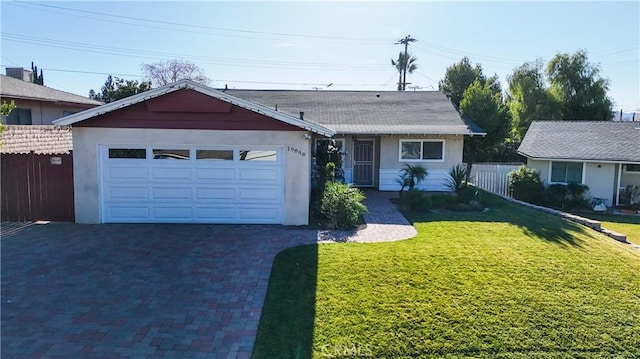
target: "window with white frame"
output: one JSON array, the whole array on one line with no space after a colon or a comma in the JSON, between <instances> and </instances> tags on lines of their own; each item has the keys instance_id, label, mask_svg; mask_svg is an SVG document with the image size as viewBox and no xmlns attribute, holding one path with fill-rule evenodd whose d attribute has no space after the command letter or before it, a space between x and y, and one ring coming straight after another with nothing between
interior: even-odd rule
<instances>
[{"instance_id":1,"label":"window with white frame","mask_svg":"<svg viewBox=\"0 0 640 359\"><path fill-rule=\"evenodd\" d=\"M551 163L551 175L550 182L555 183L582 183L583 167L583 162L557 162L555 161Z\"/></svg>"},{"instance_id":2,"label":"window with white frame","mask_svg":"<svg viewBox=\"0 0 640 359\"><path fill-rule=\"evenodd\" d=\"M444 140L400 140L400 161L423 161L444 162Z\"/></svg>"},{"instance_id":3,"label":"window with white frame","mask_svg":"<svg viewBox=\"0 0 640 359\"><path fill-rule=\"evenodd\" d=\"M640 164L625 164L624 167L624 171L625 173L636 174L640 174Z\"/></svg>"}]
</instances>

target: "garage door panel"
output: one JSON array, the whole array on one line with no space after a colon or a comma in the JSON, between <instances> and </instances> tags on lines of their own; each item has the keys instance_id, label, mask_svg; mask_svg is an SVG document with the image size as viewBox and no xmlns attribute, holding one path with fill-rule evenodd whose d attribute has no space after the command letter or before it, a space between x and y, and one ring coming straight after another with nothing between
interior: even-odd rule
<instances>
[{"instance_id":1,"label":"garage door panel","mask_svg":"<svg viewBox=\"0 0 640 359\"><path fill-rule=\"evenodd\" d=\"M255 222L251 223L272 223L279 218L279 214L280 208L276 206L269 207L255 206L240 206L238 209L238 219L245 223L250 220Z\"/></svg>"},{"instance_id":2,"label":"garage door panel","mask_svg":"<svg viewBox=\"0 0 640 359\"><path fill-rule=\"evenodd\" d=\"M127 166L116 166L112 167L108 167L106 171L107 173L107 178L112 181L135 181L133 180L146 181L148 178L148 173L147 168L143 167Z\"/></svg>"},{"instance_id":3,"label":"garage door panel","mask_svg":"<svg viewBox=\"0 0 640 359\"><path fill-rule=\"evenodd\" d=\"M188 201L192 199L192 187L152 187L151 190L152 196L151 200L184 200Z\"/></svg>"},{"instance_id":4,"label":"garage door panel","mask_svg":"<svg viewBox=\"0 0 640 359\"><path fill-rule=\"evenodd\" d=\"M196 188L196 200L210 200L214 199L221 200L234 200L236 196L236 188L215 188L211 187L207 188L203 188L199 187L200 188Z\"/></svg>"},{"instance_id":5,"label":"garage door panel","mask_svg":"<svg viewBox=\"0 0 640 359\"><path fill-rule=\"evenodd\" d=\"M234 222L236 218L236 211L235 207L229 206L221 206L217 207L210 207L196 208L196 220L201 221L216 223L227 223Z\"/></svg>"},{"instance_id":6,"label":"garage door panel","mask_svg":"<svg viewBox=\"0 0 640 359\"><path fill-rule=\"evenodd\" d=\"M232 181L236 179L236 174L237 170L234 168L223 167L225 168L196 168L196 180L225 180Z\"/></svg>"},{"instance_id":7,"label":"garage door panel","mask_svg":"<svg viewBox=\"0 0 640 359\"><path fill-rule=\"evenodd\" d=\"M280 174L280 168L241 168L239 171L239 179L243 181L268 181L279 182Z\"/></svg>"},{"instance_id":8,"label":"garage door panel","mask_svg":"<svg viewBox=\"0 0 640 359\"><path fill-rule=\"evenodd\" d=\"M280 190L277 188L242 188L238 190L239 192L239 199L247 201L271 201L277 203L280 201Z\"/></svg>"},{"instance_id":9,"label":"garage door panel","mask_svg":"<svg viewBox=\"0 0 640 359\"><path fill-rule=\"evenodd\" d=\"M161 221L171 220L184 221L188 221L192 219L193 213L193 208L189 206L185 206L181 207L177 206L173 206L169 207L154 207L152 210L153 215L153 219Z\"/></svg>"},{"instance_id":10,"label":"garage door panel","mask_svg":"<svg viewBox=\"0 0 640 359\"><path fill-rule=\"evenodd\" d=\"M111 200L149 200L149 194L148 187L138 186L124 186L112 185L106 187L106 196Z\"/></svg>"},{"instance_id":11,"label":"garage door panel","mask_svg":"<svg viewBox=\"0 0 640 359\"><path fill-rule=\"evenodd\" d=\"M152 180L188 180L192 178L192 168L168 167L156 167L152 169Z\"/></svg>"},{"instance_id":12,"label":"garage door panel","mask_svg":"<svg viewBox=\"0 0 640 359\"><path fill-rule=\"evenodd\" d=\"M107 216L112 222L115 221L116 222L129 220L138 220L145 221L149 218L150 214L150 210L148 206L122 205L107 205Z\"/></svg>"}]
</instances>

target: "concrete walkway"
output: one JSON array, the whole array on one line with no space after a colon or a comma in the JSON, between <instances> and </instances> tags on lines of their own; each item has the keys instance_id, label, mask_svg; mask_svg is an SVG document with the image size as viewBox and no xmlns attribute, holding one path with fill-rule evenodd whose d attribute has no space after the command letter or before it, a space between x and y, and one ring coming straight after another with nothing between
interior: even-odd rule
<instances>
[{"instance_id":1,"label":"concrete walkway","mask_svg":"<svg viewBox=\"0 0 640 359\"><path fill-rule=\"evenodd\" d=\"M322 230L318 231L318 242L322 243L329 242L358 242L363 243L384 242L388 242L406 239L416 236L417 232L391 201L392 198L397 198L397 192L380 192L376 190L368 190L364 192L366 196L365 204L368 208L368 212L363 216L367 226L358 230L348 231Z\"/></svg>"}]
</instances>

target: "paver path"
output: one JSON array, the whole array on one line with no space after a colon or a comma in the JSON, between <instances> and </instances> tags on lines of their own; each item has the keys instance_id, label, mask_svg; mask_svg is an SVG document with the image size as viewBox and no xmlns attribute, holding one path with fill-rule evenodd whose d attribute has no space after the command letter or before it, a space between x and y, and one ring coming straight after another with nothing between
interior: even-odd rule
<instances>
[{"instance_id":1,"label":"paver path","mask_svg":"<svg viewBox=\"0 0 640 359\"><path fill-rule=\"evenodd\" d=\"M320 234L316 230L278 226L196 225L132 225L128 224L86 225L55 223L49 224L3 225L1 243L1 301L1 357L14 358L46 357L51 358L87 357L94 358L247 358L251 355L274 256L283 249L299 245L317 243L319 238L325 240L374 241L399 239L414 235L415 231L388 201L388 193L368 192L367 228L344 237L344 232L324 232Z\"/></svg>"},{"instance_id":2,"label":"paver path","mask_svg":"<svg viewBox=\"0 0 640 359\"><path fill-rule=\"evenodd\" d=\"M324 242L330 241L343 242L386 242L407 239L416 236L417 232L415 229L399 211L390 199L399 197L397 192L381 192L373 190L369 190L365 192L366 197L365 202L369 211L363 215L366 223L366 228L356 231L334 231L322 230L318 232L318 242Z\"/></svg>"}]
</instances>

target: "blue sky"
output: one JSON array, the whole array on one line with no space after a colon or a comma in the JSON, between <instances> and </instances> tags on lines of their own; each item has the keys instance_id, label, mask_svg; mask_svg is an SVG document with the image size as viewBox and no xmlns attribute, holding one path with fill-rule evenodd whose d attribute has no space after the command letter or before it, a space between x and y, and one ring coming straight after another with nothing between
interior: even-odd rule
<instances>
[{"instance_id":1,"label":"blue sky","mask_svg":"<svg viewBox=\"0 0 640 359\"><path fill-rule=\"evenodd\" d=\"M33 3L3 0L0 5L1 17L1 67L30 66L32 60L44 70L45 85L84 95L91 89L99 90L108 74L130 79L141 79L141 64L172 58L189 60L203 68L215 87L299 89L329 88L337 90L396 90L397 74L389 62L403 48L393 43L408 34L419 40L410 46L410 52L418 58L418 71L408 77L408 81L424 90L436 89L448 66L467 56L475 63L480 63L487 75L498 74L505 89L507 75L524 62L540 58L548 62L557 52L572 53L579 49L587 49L591 62L601 65L601 75L610 81L610 95L614 100L616 109L640 112L640 2L483 2L437 2L425 1L403 2L274 2L226 2L214 1L192 2L104 2L90 1Z\"/></svg>"}]
</instances>

